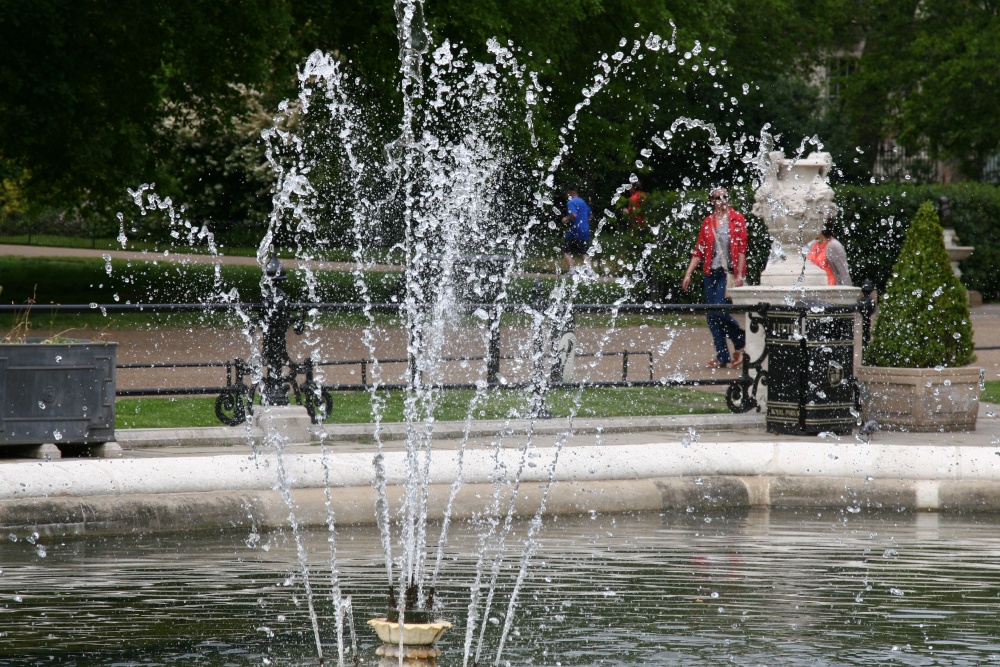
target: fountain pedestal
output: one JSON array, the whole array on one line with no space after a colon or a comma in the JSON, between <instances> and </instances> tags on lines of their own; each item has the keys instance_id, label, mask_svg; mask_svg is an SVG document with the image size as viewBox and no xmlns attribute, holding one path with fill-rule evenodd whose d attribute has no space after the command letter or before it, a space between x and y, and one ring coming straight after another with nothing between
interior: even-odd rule
<instances>
[{"instance_id":1,"label":"fountain pedestal","mask_svg":"<svg viewBox=\"0 0 1000 667\"><path fill-rule=\"evenodd\" d=\"M376 654L381 657L380 667L390 667L402 665L406 667L436 667L436 658L441 655L441 650L433 645L447 629L453 627L450 622L440 620L427 623L401 623L390 621L386 618L369 619L368 623L375 631L383 645L376 649Z\"/></svg>"},{"instance_id":2,"label":"fountain pedestal","mask_svg":"<svg viewBox=\"0 0 1000 667\"><path fill-rule=\"evenodd\" d=\"M402 661L400 661L400 645L384 644L376 649L376 655L380 656L379 667L400 667L437 667L436 658L441 655L441 650L432 646L403 646Z\"/></svg>"},{"instance_id":3,"label":"fountain pedestal","mask_svg":"<svg viewBox=\"0 0 1000 667\"><path fill-rule=\"evenodd\" d=\"M828 286L826 273L807 259L809 245L817 238L827 221L835 216L837 209L827 177L833 162L829 153L813 153L802 159L786 159L782 152L771 152L769 156L763 184L756 193L753 213L763 219L773 240L772 250L758 286L747 286L731 289L728 294L735 305L755 305L761 303L790 306L803 303L849 306L858 302L862 296L860 287ZM765 351L765 331L751 331L749 314L746 323L747 338L746 351L751 360L757 360ZM767 389L761 384L756 397L762 408L766 408ZM856 337L855 350L855 367L860 366L860 339ZM762 368L769 369L766 359Z\"/></svg>"},{"instance_id":4,"label":"fountain pedestal","mask_svg":"<svg viewBox=\"0 0 1000 667\"><path fill-rule=\"evenodd\" d=\"M962 273L958 265L958 263L970 257L975 248L971 246L960 246L955 243L958 239L954 229L950 228L943 229L945 246L949 256L949 261L955 276L961 279ZM982 304L982 299L981 295L978 291L968 290L967 293L970 306L977 306Z\"/></svg>"},{"instance_id":5,"label":"fountain pedestal","mask_svg":"<svg viewBox=\"0 0 1000 667\"><path fill-rule=\"evenodd\" d=\"M316 428L304 407L296 405L284 406L263 405L255 408L253 415L253 424L265 434L277 434L290 444L312 443L312 432Z\"/></svg>"}]
</instances>

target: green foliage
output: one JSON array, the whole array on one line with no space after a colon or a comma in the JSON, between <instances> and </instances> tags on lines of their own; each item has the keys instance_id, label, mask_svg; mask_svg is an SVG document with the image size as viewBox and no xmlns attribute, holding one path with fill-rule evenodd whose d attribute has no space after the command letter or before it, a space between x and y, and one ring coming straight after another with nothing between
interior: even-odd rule
<instances>
[{"instance_id":1,"label":"green foliage","mask_svg":"<svg viewBox=\"0 0 1000 667\"><path fill-rule=\"evenodd\" d=\"M164 262L112 260L110 264L100 259L78 258L35 258L12 256L0 256L0 281L4 302L24 305L31 298L40 303L85 304L92 303L193 303L218 300L221 295L235 289L243 302L254 302L260 299L260 269L255 265L221 265L218 284L212 264L172 264ZM361 300L353 273L341 271L317 271L316 276L319 300L330 302L357 302ZM371 302L389 302L397 289L400 273L372 271L364 275ZM293 300L308 300L303 273L291 270L284 288Z\"/></svg>"},{"instance_id":2,"label":"green foliage","mask_svg":"<svg viewBox=\"0 0 1000 667\"><path fill-rule=\"evenodd\" d=\"M624 216L607 227L607 237L602 237L600 259L613 274L625 277L637 285L632 294L635 301L651 300L662 303L702 303L705 297L697 280L690 291L684 292L681 286L702 221L711 209L706 190L685 190L681 191L658 191L649 193L644 204L645 227L634 228ZM746 216L750 243L747 261L748 280L756 283L765 265L770 247L770 240L763 222L751 214L753 192L747 187L730 188L732 206Z\"/></svg>"},{"instance_id":3,"label":"green foliage","mask_svg":"<svg viewBox=\"0 0 1000 667\"><path fill-rule=\"evenodd\" d=\"M486 40L512 45L519 64L536 73L542 100L533 110L534 146L509 127L501 130L523 162L508 171L539 183L536 158L551 159L563 140L570 146L554 176L555 187L576 183L597 212L609 204L634 171L653 190L707 189L712 182L752 180L752 170L738 158L710 169L711 151L705 131L680 131L665 151L652 141L680 117L703 119L725 141L746 140L747 151L766 126L789 153L816 135L838 163L841 182L861 183L868 179L881 140L891 135L908 147L955 161L967 176L981 177L986 159L1000 148L1000 124L990 121L1000 90L996 3L967 0L712 0L513 0L477 3L429 0L424 11L436 44L448 40L469 50L469 59L491 61ZM208 221L226 245L253 244L269 212L271 180L258 132L270 123L280 100L295 95L295 69L317 48L333 54L345 64L362 97L367 123L391 139L400 119L398 44L392 3L351 0L148 0L138 13L127 3L7 0L0 15L0 209L20 229L54 215L75 223L78 234L98 236L118 228L109 211L130 210L125 190L152 181L195 221ZM585 98L583 94L619 50L626 56L651 33L676 38L677 52L647 52L613 76L601 92ZM345 242L345 208L356 193L332 187L314 212L335 244ZM660 298L678 298L673 257L666 251L651 279ZM833 52L851 53L844 70L831 69L829 90L816 86L812 70ZM1000 281L998 272L980 274L977 262L996 266L979 242L967 276L978 285ZM886 276L893 252L864 259L863 272ZM332 158L311 174L319 183L336 183L340 165ZM652 241L620 238L626 253ZM882 226L897 249L902 228ZM526 116L505 90L516 123ZM501 218L521 220L520 211L502 211ZM318 141L314 150L334 156Z\"/></svg>"},{"instance_id":4,"label":"green foliage","mask_svg":"<svg viewBox=\"0 0 1000 667\"><path fill-rule=\"evenodd\" d=\"M391 131L398 126L399 103L396 25L392 2L241 0L223 3L202 0L149 0L138 13L126 5L58 0L9 0L0 17L0 177L21 179L31 204L106 210L125 205L125 189L156 181L158 192L186 205L193 220L212 219L219 234L237 234L264 219L271 206L259 132L273 114L279 100L295 94L295 71L310 52L321 48L344 61L363 92L369 124ZM715 178L698 172L711 156L707 145L683 142L636 165L652 134L684 115L715 123L725 137L730 127L752 137L775 118L749 113L737 124L733 107L745 81L784 79L830 39L831 30L817 30L838 2L798 3L785 0L709 0L694 4L677 0L518 0L478 3L439 0L426 3L425 14L436 43L462 44L474 58L489 62L487 39L513 45L519 61L538 74L545 100L535 108L533 127L539 145L524 152L525 165L533 165L536 152L550 159L563 139L559 132L584 98L580 90L603 74L597 62L602 53L629 52L651 32L676 41L679 53L691 52L690 65L678 65L677 53L647 53L617 74L579 113L567 138L572 145L555 177L558 185L574 182L588 192L593 203L607 202L632 171L650 176L648 186L677 187L683 178ZM817 130L804 121L777 122L793 143ZM766 82L759 96L755 86L741 104L750 111L768 99ZM806 100L795 108L816 108Z\"/></svg>"},{"instance_id":5,"label":"green foliage","mask_svg":"<svg viewBox=\"0 0 1000 667\"><path fill-rule=\"evenodd\" d=\"M0 13L0 140L0 158L26 177L25 192L37 203L45 202L69 208L122 203L126 187L159 179L157 159L174 148L160 143L160 132L175 103L202 110L201 118L209 118L211 109L224 119L241 98L232 84L265 82L269 76L271 55L288 36L284 3L277 0L235 0L223 3L200 0L148 0L139 11L128 3L51 0L8 0Z\"/></svg>"},{"instance_id":6,"label":"green foliage","mask_svg":"<svg viewBox=\"0 0 1000 667\"><path fill-rule=\"evenodd\" d=\"M995 115L996 100L1000 98L1000 77L995 75L1000 62L1000 51L996 37L1000 28L1000 13L996 3L971 0L855 0L852 4L853 42L863 44L857 71L845 79L843 91L846 113L856 131L857 144L875 149L879 140L890 135L913 153L926 149L933 158L954 160L966 176L980 179L986 159L1000 150L1000 125L989 120Z\"/></svg>"},{"instance_id":7,"label":"green foliage","mask_svg":"<svg viewBox=\"0 0 1000 667\"><path fill-rule=\"evenodd\" d=\"M218 285L214 265L193 263L178 265L164 262L112 260L110 264L100 259L78 258L36 258L0 255L0 281L4 302L24 305L30 298L42 303L82 304L92 303L192 303L217 300L218 295L237 289L241 301L254 302L260 299L260 269L255 265L221 265ZM362 302L354 273L347 271L316 271L316 295L323 303ZM387 271L369 271L364 273L367 294L372 303L390 303L401 291L402 273ZM616 283L594 283L580 285L577 301L583 303L611 303L624 297L624 289ZM508 288L508 302L530 303L535 280L530 278L515 278ZM293 300L309 301L303 273L292 270L283 288ZM552 291L556 281L552 279L541 279L545 293Z\"/></svg>"},{"instance_id":8,"label":"green foliage","mask_svg":"<svg viewBox=\"0 0 1000 667\"><path fill-rule=\"evenodd\" d=\"M876 366L928 368L939 366L964 366L973 360L973 335L966 291L951 269L937 212L930 201L921 204L907 232L906 238L880 303L871 342L865 352L865 363Z\"/></svg>"},{"instance_id":9,"label":"green foliage","mask_svg":"<svg viewBox=\"0 0 1000 667\"><path fill-rule=\"evenodd\" d=\"M1000 273L995 270L1000 264L1000 227L995 222L1000 219L1000 188L990 185L966 182L946 185L924 185L887 183L875 186L835 186L837 204L841 208L838 237L844 243L854 284L861 285L865 279L870 279L879 291L884 289L905 237L905 221L913 218L920 203L927 200L938 202L942 196L949 198L952 215L951 226L955 229L959 245L974 246L975 252L961 264L963 282L967 288L981 292L985 301L1000 301Z\"/></svg>"}]
</instances>

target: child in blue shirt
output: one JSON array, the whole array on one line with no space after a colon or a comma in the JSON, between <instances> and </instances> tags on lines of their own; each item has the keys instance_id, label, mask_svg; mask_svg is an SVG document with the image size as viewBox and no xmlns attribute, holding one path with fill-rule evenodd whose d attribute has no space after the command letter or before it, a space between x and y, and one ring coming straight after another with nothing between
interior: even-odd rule
<instances>
[{"instance_id":1,"label":"child in blue shirt","mask_svg":"<svg viewBox=\"0 0 1000 667\"><path fill-rule=\"evenodd\" d=\"M574 256L581 256L581 262L586 263L590 242L590 228L589 224L592 217L591 211L587 203L579 195L575 188L571 188L566 191L568 199L567 208L568 214L562 219L563 223L569 225L564 237L564 257L570 269L574 266Z\"/></svg>"}]
</instances>

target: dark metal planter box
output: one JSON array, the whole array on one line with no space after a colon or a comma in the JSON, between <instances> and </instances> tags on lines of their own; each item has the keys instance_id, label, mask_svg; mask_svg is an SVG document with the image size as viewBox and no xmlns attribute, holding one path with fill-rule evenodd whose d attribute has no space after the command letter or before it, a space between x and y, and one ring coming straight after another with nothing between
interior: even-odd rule
<instances>
[{"instance_id":1,"label":"dark metal planter box","mask_svg":"<svg viewBox=\"0 0 1000 667\"><path fill-rule=\"evenodd\" d=\"M0 344L0 445L75 444L96 444L114 441L115 394L116 388L116 343L83 341L47 343L39 339L28 339L25 343Z\"/></svg>"}]
</instances>

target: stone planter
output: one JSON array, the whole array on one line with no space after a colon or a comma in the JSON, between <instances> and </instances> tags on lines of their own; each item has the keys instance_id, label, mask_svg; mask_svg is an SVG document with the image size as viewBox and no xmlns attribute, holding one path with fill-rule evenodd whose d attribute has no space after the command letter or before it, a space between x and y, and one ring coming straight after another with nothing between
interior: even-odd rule
<instances>
[{"instance_id":1,"label":"stone planter","mask_svg":"<svg viewBox=\"0 0 1000 667\"><path fill-rule=\"evenodd\" d=\"M857 374L862 386L862 408L864 421L875 419L882 429L915 432L975 431L980 395L980 369L972 367L926 369L862 366Z\"/></svg>"},{"instance_id":2,"label":"stone planter","mask_svg":"<svg viewBox=\"0 0 1000 667\"><path fill-rule=\"evenodd\" d=\"M49 343L38 339L29 339L22 343L0 344L0 446L25 445L48 448L37 453L56 458L62 449L83 448L88 450L114 441L114 430L116 378L116 343L79 341Z\"/></svg>"}]
</instances>

